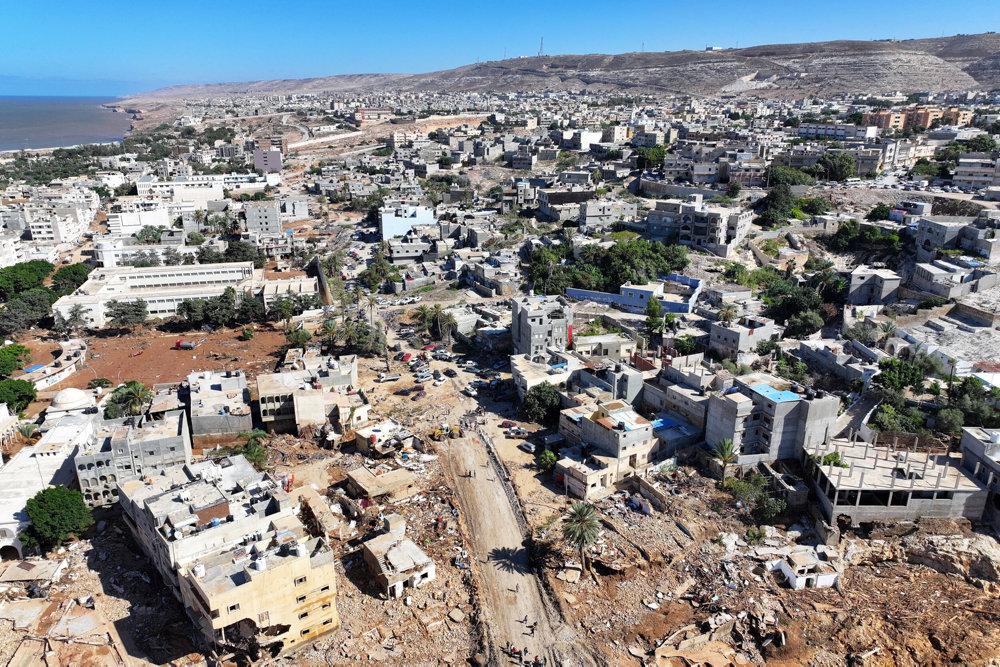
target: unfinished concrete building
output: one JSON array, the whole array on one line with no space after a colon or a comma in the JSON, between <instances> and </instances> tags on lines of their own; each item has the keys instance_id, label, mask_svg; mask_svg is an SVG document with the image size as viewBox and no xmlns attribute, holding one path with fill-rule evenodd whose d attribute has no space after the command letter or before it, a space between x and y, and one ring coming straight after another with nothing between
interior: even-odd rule
<instances>
[{"instance_id":1,"label":"unfinished concrete building","mask_svg":"<svg viewBox=\"0 0 1000 667\"><path fill-rule=\"evenodd\" d=\"M851 272L847 298L846 303L852 305L882 305L894 302L898 299L898 292L901 282L901 277L895 272L888 269L870 267L862 264Z\"/></svg>"},{"instance_id":2,"label":"unfinished concrete building","mask_svg":"<svg viewBox=\"0 0 1000 667\"><path fill-rule=\"evenodd\" d=\"M788 390L788 383L762 373L737 378L733 386L724 393L711 395L706 418L706 442L710 447L724 439L731 439L739 453L735 464L739 466L755 465L762 462L768 463L781 459L799 458L803 449L816 446L832 437L840 405L839 397L810 389L800 393Z\"/></svg>"},{"instance_id":3,"label":"unfinished concrete building","mask_svg":"<svg viewBox=\"0 0 1000 667\"><path fill-rule=\"evenodd\" d=\"M962 429L960 448L962 459L962 467L965 472L987 488L989 492L989 496L983 519L1000 528L1000 476L1000 429L988 429L976 427L967 427Z\"/></svg>"},{"instance_id":4,"label":"unfinished concrete building","mask_svg":"<svg viewBox=\"0 0 1000 667\"><path fill-rule=\"evenodd\" d=\"M741 356L754 351L759 342L771 339L775 333L773 320L763 317L742 317L731 323L717 322L712 322L710 329L709 347L725 357L735 360L739 360Z\"/></svg>"},{"instance_id":5,"label":"unfinished concrete building","mask_svg":"<svg viewBox=\"0 0 1000 667\"><path fill-rule=\"evenodd\" d=\"M654 209L649 212L646 221L646 232L653 236L675 236L680 244L704 249L722 257L728 257L746 236L750 229L753 212L736 207L732 208L705 204L700 194L690 196L687 201L658 201Z\"/></svg>"},{"instance_id":6,"label":"unfinished concrete building","mask_svg":"<svg viewBox=\"0 0 1000 667\"><path fill-rule=\"evenodd\" d=\"M192 441L195 447L201 448L231 442L239 433L251 431L253 427L250 394L245 374L240 370L228 370L224 371L200 371L189 374L187 379Z\"/></svg>"},{"instance_id":7,"label":"unfinished concrete building","mask_svg":"<svg viewBox=\"0 0 1000 667\"><path fill-rule=\"evenodd\" d=\"M153 477L122 483L120 493L123 515L141 549L153 562L170 591L182 602L203 642L221 653L244 651L250 654L287 652L339 626L336 605L336 571L334 554L322 537L310 536L296 515L296 503L269 474L255 471L242 456L170 468Z\"/></svg>"},{"instance_id":8,"label":"unfinished concrete building","mask_svg":"<svg viewBox=\"0 0 1000 667\"><path fill-rule=\"evenodd\" d=\"M93 507L110 505L117 501L119 484L128 480L150 475L162 469L191 462L192 444L186 417L182 410L174 410L164 414L163 419L153 420L139 416L109 421L98 425L92 440L80 448L73 461L81 491L88 506Z\"/></svg>"},{"instance_id":9,"label":"unfinished concrete building","mask_svg":"<svg viewBox=\"0 0 1000 667\"><path fill-rule=\"evenodd\" d=\"M565 349L572 343L573 309L564 297L520 297L512 300L512 325L511 332L515 353L527 355L531 357L542 353L550 347L560 351Z\"/></svg>"},{"instance_id":10,"label":"unfinished concrete building","mask_svg":"<svg viewBox=\"0 0 1000 667\"><path fill-rule=\"evenodd\" d=\"M384 595L391 598L400 598L406 587L417 588L435 579L436 569L433 560L428 556L410 539L405 537L406 524L404 518L396 513L384 516L384 532L379 535L364 542L362 546L365 563Z\"/></svg>"},{"instance_id":11,"label":"unfinished concrete building","mask_svg":"<svg viewBox=\"0 0 1000 667\"><path fill-rule=\"evenodd\" d=\"M822 513L831 524L848 519L851 525L875 521L889 522L930 518L966 518L972 521L980 521L990 493L984 484L968 475L962 468L962 458L945 451L917 451L910 449L874 445L862 440L837 438L804 449L803 454L810 481L820 501Z\"/></svg>"}]
</instances>

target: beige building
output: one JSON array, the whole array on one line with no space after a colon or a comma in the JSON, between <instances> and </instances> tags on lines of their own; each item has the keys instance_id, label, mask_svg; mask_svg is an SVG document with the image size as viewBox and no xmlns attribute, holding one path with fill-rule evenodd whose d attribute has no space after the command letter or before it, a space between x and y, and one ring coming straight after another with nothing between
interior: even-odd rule
<instances>
[{"instance_id":1,"label":"beige building","mask_svg":"<svg viewBox=\"0 0 1000 667\"><path fill-rule=\"evenodd\" d=\"M577 411L570 415L567 425L561 424L560 431L570 423L573 430L579 429L578 436L581 445L562 451L563 457L556 463L556 481L563 484L567 494L587 500L601 497L615 491L615 484L630 474L643 474L654 458L658 445L651 423L637 413L624 400L599 404L591 412Z\"/></svg>"},{"instance_id":2,"label":"beige building","mask_svg":"<svg viewBox=\"0 0 1000 667\"><path fill-rule=\"evenodd\" d=\"M138 544L155 565L170 590L183 604L204 643L222 653L259 644L261 651L288 652L339 626L336 604L336 558L322 536L311 536L298 517L296 503L269 474L255 471L242 456L173 467L155 476L120 484L119 496L124 516Z\"/></svg>"}]
</instances>

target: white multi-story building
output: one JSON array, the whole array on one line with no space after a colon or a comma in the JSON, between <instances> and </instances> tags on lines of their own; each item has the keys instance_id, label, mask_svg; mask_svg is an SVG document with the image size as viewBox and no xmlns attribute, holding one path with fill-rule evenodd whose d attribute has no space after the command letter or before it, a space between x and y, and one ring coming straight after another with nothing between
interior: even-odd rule
<instances>
[{"instance_id":1,"label":"white multi-story building","mask_svg":"<svg viewBox=\"0 0 1000 667\"><path fill-rule=\"evenodd\" d=\"M964 153L959 155L952 182L955 186L978 189L1000 185L1000 162L990 153Z\"/></svg>"},{"instance_id":2,"label":"white multi-story building","mask_svg":"<svg viewBox=\"0 0 1000 667\"><path fill-rule=\"evenodd\" d=\"M74 306L83 306L88 326L99 328L106 326L106 308L109 301L132 302L140 299L147 302L149 318L164 318L176 315L178 304L189 299L207 299L221 295L229 286L235 289L238 301L254 291L255 279L262 276L262 272L255 273L252 261L231 263L135 268L98 269L91 273L87 281L72 294L62 297L53 304L53 311L67 317Z\"/></svg>"},{"instance_id":3,"label":"white multi-story building","mask_svg":"<svg viewBox=\"0 0 1000 667\"><path fill-rule=\"evenodd\" d=\"M165 202L157 197L146 196L148 197L123 197L117 201L112 212L108 213L107 220L109 232L116 235L129 235L134 234L146 226L161 227L170 227L171 217Z\"/></svg>"},{"instance_id":4,"label":"white multi-story building","mask_svg":"<svg viewBox=\"0 0 1000 667\"><path fill-rule=\"evenodd\" d=\"M62 243L77 244L89 225L74 215L64 215L50 214L34 218L29 224L29 228L32 240L37 242L57 244Z\"/></svg>"},{"instance_id":5,"label":"white multi-story building","mask_svg":"<svg viewBox=\"0 0 1000 667\"><path fill-rule=\"evenodd\" d=\"M6 235L0 236L0 268L8 267L23 261L24 255L24 251L19 236L15 234Z\"/></svg>"}]
</instances>

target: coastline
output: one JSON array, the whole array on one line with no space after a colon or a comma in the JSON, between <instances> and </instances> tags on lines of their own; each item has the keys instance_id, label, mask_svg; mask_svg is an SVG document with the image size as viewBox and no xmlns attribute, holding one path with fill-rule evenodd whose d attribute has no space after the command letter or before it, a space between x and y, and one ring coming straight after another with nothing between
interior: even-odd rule
<instances>
[{"instance_id":1,"label":"coastline","mask_svg":"<svg viewBox=\"0 0 1000 667\"><path fill-rule=\"evenodd\" d=\"M132 117L128 128L122 136L122 138L115 141L103 141L85 142L68 145L39 148L20 148L0 150L0 157L6 157L10 155L24 153L41 155L58 150L66 150L95 145L100 146L106 146L120 144L135 131L135 121L140 120L134 116L142 111L126 109L121 105L113 102L105 102L96 106L104 111L114 113L131 113Z\"/></svg>"}]
</instances>

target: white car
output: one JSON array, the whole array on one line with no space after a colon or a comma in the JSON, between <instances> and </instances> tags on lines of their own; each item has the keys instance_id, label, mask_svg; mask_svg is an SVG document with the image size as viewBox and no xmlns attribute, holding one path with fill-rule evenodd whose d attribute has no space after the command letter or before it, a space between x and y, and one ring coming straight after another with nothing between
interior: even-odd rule
<instances>
[{"instance_id":1,"label":"white car","mask_svg":"<svg viewBox=\"0 0 1000 667\"><path fill-rule=\"evenodd\" d=\"M446 383L447 379L443 377L436 380L433 382L433 386L440 386Z\"/></svg>"},{"instance_id":2,"label":"white car","mask_svg":"<svg viewBox=\"0 0 1000 667\"><path fill-rule=\"evenodd\" d=\"M472 386L468 386L463 390L466 395L470 397L475 397L479 394L478 393L475 388L471 387Z\"/></svg>"}]
</instances>

